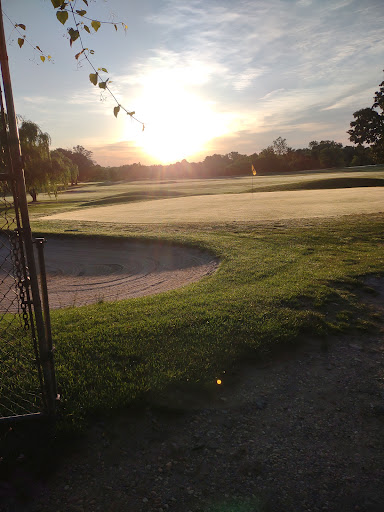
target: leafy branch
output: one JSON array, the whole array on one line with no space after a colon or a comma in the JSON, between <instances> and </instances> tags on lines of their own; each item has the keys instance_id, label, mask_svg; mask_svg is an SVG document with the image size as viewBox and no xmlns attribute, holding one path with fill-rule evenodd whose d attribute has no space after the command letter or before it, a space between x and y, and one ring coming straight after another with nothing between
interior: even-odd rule
<instances>
[{"instance_id":1,"label":"leafy branch","mask_svg":"<svg viewBox=\"0 0 384 512\"><path fill-rule=\"evenodd\" d=\"M32 44L26 36L25 32L27 27L21 23L14 23L3 10L3 15L6 17L20 37L18 37L18 44L21 49L26 42L35 52L36 50L39 54L41 62L45 62L45 60L52 61L52 56L44 53L38 45Z\"/></svg>"},{"instance_id":2,"label":"leafy branch","mask_svg":"<svg viewBox=\"0 0 384 512\"><path fill-rule=\"evenodd\" d=\"M86 16L87 11L83 9L75 9L72 0L51 0L53 7L57 10L56 17L61 24L65 25L71 14L75 28L71 27L67 29L70 40L70 46L78 39L82 50L75 55L76 61L82 56L89 64L93 71L89 76L90 81L94 86L98 86L100 89L108 92L116 103L113 112L116 118L121 109L133 119L142 125L144 131L145 125L135 117L135 111L129 111L120 103L109 87L110 78L103 79L99 72L108 73L107 69L103 67L96 69L88 55L93 55L94 51L85 46L79 29L81 28L91 34L91 29L83 21L79 21L78 16L91 21L90 25L94 32L98 31L102 24L112 24L117 32L119 25L122 25L125 31L127 28L127 24L120 22L119 23L96 20ZM88 7L88 0L82 0L87 5Z\"/></svg>"}]
</instances>

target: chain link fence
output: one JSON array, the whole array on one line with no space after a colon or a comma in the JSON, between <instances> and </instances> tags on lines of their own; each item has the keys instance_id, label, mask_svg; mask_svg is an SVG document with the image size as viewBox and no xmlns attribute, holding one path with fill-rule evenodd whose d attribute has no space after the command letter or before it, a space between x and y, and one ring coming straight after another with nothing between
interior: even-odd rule
<instances>
[{"instance_id":1,"label":"chain link fence","mask_svg":"<svg viewBox=\"0 0 384 512\"><path fill-rule=\"evenodd\" d=\"M44 409L44 388L30 295L28 284L29 277L25 259L23 239L12 185L9 180L1 180L0 185L1 189L0 206L0 361L0 420L41 413Z\"/></svg>"}]
</instances>

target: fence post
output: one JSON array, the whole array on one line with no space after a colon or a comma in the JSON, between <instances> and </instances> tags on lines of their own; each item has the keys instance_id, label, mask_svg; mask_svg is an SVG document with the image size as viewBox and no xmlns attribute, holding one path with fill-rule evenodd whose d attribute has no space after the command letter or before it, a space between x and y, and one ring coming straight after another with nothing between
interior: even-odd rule
<instances>
[{"instance_id":1,"label":"fence post","mask_svg":"<svg viewBox=\"0 0 384 512\"><path fill-rule=\"evenodd\" d=\"M9 142L12 165L13 175L20 210L22 225L22 235L30 278L29 283L32 294L33 305L39 348L39 354L43 371L45 387L45 395L48 415L55 415L56 399L56 394L54 372L52 358L52 352L49 348L47 341L41 304L31 229L30 225L22 159L15 111L13 97L4 29L1 0L0 1L0 56L1 70L3 82L9 133Z\"/></svg>"},{"instance_id":2,"label":"fence post","mask_svg":"<svg viewBox=\"0 0 384 512\"><path fill-rule=\"evenodd\" d=\"M44 249L44 245L46 241L44 238L35 238L35 242L37 250L39 267L40 282L40 286L42 298L42 303L44 316L46 340L49 353L50 353L50 360L52 384L55 399L58 398L57 393L57 386L54 367L54 350L52 336L49 304L45 262Z\"/></svg>"}]
</instances>

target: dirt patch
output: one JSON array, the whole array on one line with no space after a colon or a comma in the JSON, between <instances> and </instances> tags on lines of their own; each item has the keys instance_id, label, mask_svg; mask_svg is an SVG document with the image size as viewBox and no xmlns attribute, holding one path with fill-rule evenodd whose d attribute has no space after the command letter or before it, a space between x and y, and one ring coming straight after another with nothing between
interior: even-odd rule
<instances>
[{"instance_id":1,"label":"dirt patch","mask_svg":"<svg viewBox=\"0 0 384 512\"><path fill-rule=\"evenodd\" d=\"M141 411L130 411L116 418L97 422L86 436L62 461L54 474L45 479L21 475L36 494L24 503L23 511L64 511L201 512L280 512L321 511L344 512L382 512L384 499L384 328L378 315L383 311L384 283L382 279L371 277L360 291L362 299L377 315L377 331L372 334L356 332L347 336L319 341L307 339L295 352L289 350L265 362L244 364L235 371L222 376L222 384L203 390L177 388Z\"/></svg>"}]
</instances>

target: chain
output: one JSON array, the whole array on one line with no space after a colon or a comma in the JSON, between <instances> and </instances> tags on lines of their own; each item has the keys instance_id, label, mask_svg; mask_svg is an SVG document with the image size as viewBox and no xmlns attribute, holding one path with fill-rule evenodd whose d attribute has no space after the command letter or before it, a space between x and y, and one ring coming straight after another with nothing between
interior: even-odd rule
<instances>
[{"instance_id":1,"label":"chain","mask_svg":"<svg viewBox=\"0 0 384 512\"><path fill-rule=\"evenodd\" d=\"M19 300L19 305L21 309L23 322L24 322L24 329L26 330L30 328L29 321L29 316L27 308L28 301L26 291L27 286L29 286L28 277L25 279L24 275L23 268L20 258L21 251L23 250L21 237L18 229L15 229L12 233L10 238L12 246L13 260L15 271L16 283L18 288Z\"/></svg>"}]
</instances>

